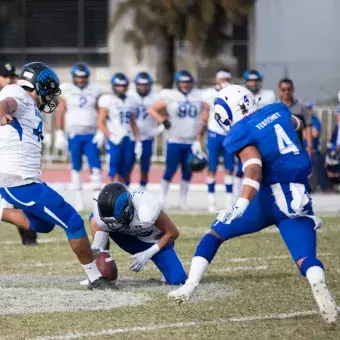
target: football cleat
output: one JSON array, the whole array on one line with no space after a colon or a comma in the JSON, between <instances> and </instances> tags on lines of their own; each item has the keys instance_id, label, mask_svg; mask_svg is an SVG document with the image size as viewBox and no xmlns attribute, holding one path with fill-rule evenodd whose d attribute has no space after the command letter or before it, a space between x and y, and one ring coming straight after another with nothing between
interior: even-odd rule
<instances>
[{"instance_id":1,"label":"football cleat","mask_svg":"<svg viewBox=\"0 0 340 340\"><path fill-rule=\"evenodd\" d=\"M172 300L179 304L180 304L189 300L190 300L196 291L198 286L197 284L190 283L186 283L179 288L175 290L170 292L168 295L168 299Z\"/></svg>"},{"instance_id":2,"label":"football cleat","mask_svg":"<svg viewBox=\"0 0 340 340\"><path fill-rule=\"evenodd\" d=\"M215 214L217 211L216 205L214 204L210 204L208 207L208 212L212 214Z\"/></svg>"},{"instance_id":3,"label":"football cleat","mask_svg":"<svg viewBox=\"0 0 340 340\"><path fill-rule=\"evenodd\" d=\"M315 282L311 284L312 291L316 302L317 302L320 312L322 316L327 323L333 323L336 321L337 315L337 307L335 301L327 288L325 282L323 281L319 281L321 282Z\"/></svg>"},{"instance_id":4,"label":"football cleat","mask_svg":"<svg viewBox=\"0 0 340 340\"><path fill-rule=\"evenodd\" d=\"M97 290L118 290L118 288L114 285L116 284L108 279L108 278L101 276L96 280L92 282L89 282L87 288L90 290L96 289Z\"/></svg>"}]
</instances>

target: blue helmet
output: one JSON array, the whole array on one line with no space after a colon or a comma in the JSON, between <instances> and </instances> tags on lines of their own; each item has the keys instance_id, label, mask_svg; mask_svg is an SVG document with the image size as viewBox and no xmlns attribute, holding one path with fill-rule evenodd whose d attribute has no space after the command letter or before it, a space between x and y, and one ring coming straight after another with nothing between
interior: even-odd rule
<instances>
[{"instance_id":1,"label":"blue helmet","mask_svg":"<svg viewBox=\"0 0 340 340\"><path fill-rule=\"evenodd\" d=\"M255 94L259 92L261 88L263 79L262 75L256 70L254 69L250 70L248 70L244 72L243 77L246 83L245 85L248 90ZM248 83L251 82L251 84Z\"/></svg>"},{"instance_id":2,"label":"blue helmet","mask_svg":"<svg viewBox=\"0 0 340 340\"><path fill-rule=\"evenodd\" d=\"M207 165L208 163L208 159L206 154L201 151L195 154L191 153L188 158L187 160L187 164L191 171L196 172L202 171Z\"/></svg>"},{"instance_id":3,"label":"blue helmet","mask_svg":"<svg viewBox=\"0 0 340 340\"><path fill-rule=\"evenodd\" d=\"M115 94L119 97L124 97L129 85L129 80L125 74L121 73L116 73L112 76L111 80L112 88ZM123 86L125 87L123 91L121 92L119 91L115 88L119 86Z\"/></svg>"},{"instance_id":4,"label":"blue helmet","mask_svg":"<svg viewBox=\"0 0 340 340\"><path fill-rule=\"evenodd\" d=\"M58 97L61 93L60 86L60 82L58 77L54 71L50 67L45 64L41 62L33 62L25 65L22 69L19 75L17 84L25 89L25 90L30 91L36 90L36 91L40 97L40 101L39 110L47 113L51 113L55 110L58 105Z\"/></svg>"},{"instance_id":5,"label":"blue helmet","mask_svg":"<svg viewBox=\"0 0 340 340\"><path fill-rule=\"evenodd\" d=\"M142 97L148 95L151 90L153 82L153 80L150 74L146 72L141 72L137 74L134 81L136 86L136 90L138 94Z\"/></svg>"},{"instance_id":6,"label":"blue helmet","mask_svg":"<svg viewBox=\"0 0 340 340\"><path fill-rule=\"evenodd\" d=\"M132 221L134 214L134 208L132 202L132 194L128 190L125 185L119 182L114 182L106 185L104 187L99 194L97 202L98 202L98 209L100 217L108 226L111 230L116 231L125 229L129 227L129 223Z\"/></svg>"},{"instance_id":7,"label":"blue helmet","mask_svg":"<svg viewBox=\"0 0 340 340\"><path fill-rule=\"evenodd\" d=\"M73 65L71 69L71 73L73 78L73 83L80 88L82 88L86 87L88 83L88 79L90 75L91 74L90 69L86 63L80 62L78 62Z\"/></svg>"},{"instance_id":8,"label":"blue helmet","mask_svg":"<svg viewBox=\"0 0 340 340\"><path fill-rule=\"evenodd\" d=\"M195 81L194 78L190 72L186 70L183 70L176 72L174 76L175 83L178 90L184 94L188 94L192 89ZM188 83L189 85L188 89L184 90L181 87L180 83Z\"/></svg>"}]
</instances>

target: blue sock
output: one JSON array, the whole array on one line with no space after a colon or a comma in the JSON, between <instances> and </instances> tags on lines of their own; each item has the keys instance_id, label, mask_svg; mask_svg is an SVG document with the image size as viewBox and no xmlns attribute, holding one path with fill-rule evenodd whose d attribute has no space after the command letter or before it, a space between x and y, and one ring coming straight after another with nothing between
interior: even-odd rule
<instances>
[{"instance_id":1,"label":"blue sock","mask_svg":"<svg viewBox=\"0 0 340 340\"><path fill-rule=\"evenodd\" d=\"M147 181L143 180L140 181L140 186L142 187L146 187L147 183Z\"/></svg>"},{"instance_id":2,"label":"blue sock","mask_svg":"<svg viewBox=\"0 0 340 340\"><path fill-rule=\"evenodd\" d=\"M194 256L199 256L205 258L210 264L216 254L218 249L222 242L215 236L209 233L205 235L204 235L197 247Z\"/></svg>"},{"instance_id":3,"label":"blue sock","mask_svg":"<svg viewBox=\"0 0 340 340\"><path fill-rule=\"evenodd\" d=\"M215 183L217 182L215 182L207 184L208 188L208 193L215 193Z\"/></svg>"},{"instance_id":4,"label":"blue sock","mask_svg":"<svg viewBox=\"0 0 340 340\"><path fill-rule=\"evenodd\" d=\"M227 193L232 193L233 191L233 185L231 184L226 184L225 187Z\"/></svg>"}]
</instances>

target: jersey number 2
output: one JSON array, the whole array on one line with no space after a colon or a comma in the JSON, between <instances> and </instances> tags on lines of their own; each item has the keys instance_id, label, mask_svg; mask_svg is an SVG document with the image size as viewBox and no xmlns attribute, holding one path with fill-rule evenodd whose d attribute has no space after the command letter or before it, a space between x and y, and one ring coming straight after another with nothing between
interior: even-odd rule
<instances>
[{"instance_id":1,"label":"jersey number 2","mask_svg":"<svg viewBox=\"0 0 340 340\"><path fill-rule=\"evenodd\" d=\"M280 153L283 154L291 153L298 154L300 153L298 148L297 147L291 140L286 133L280 124L275 124L274 126L277 138L278 146Z\"/></svg>"}]
</instances>

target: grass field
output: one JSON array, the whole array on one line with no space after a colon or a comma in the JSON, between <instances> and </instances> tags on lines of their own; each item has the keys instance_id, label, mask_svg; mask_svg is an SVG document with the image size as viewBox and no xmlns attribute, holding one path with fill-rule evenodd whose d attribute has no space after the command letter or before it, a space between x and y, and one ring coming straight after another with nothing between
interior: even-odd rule
<instances>
[{"instance_id":1,"label":"grass field","mask_svg":"<svg viewBox=\"0 0 340 340\"><path fill-rule=\"evenodd\" d=\"M307 281L299 275L276 229L271 228L257 234L232 240L222 246L194 299L185 304L178 306L168 301L166 295L172 288L158 282L161 276L152 263L143 272L136 274L128 270L130 261L127 254L113 246L112 251L119 268L118 292L91 292L78 284L85 276L68 245L64 233L57 228L51 234L40 236L40 247L22 247L17 232L12 226L0 223L0 339L137 339L179 339L209 339L213 340L240 339L340 339L340 321L335 325L327 325L316 312L316 305ZM326 268L328 285L340 305L340 217L324 218L325 226L319 233L318 246L319 256ZM173 218L182 233L176 245L178 253L187 269L197 243L212 221L212 217L204 215L197 216L174 215Z\"/></svg>"}]
</instances>

